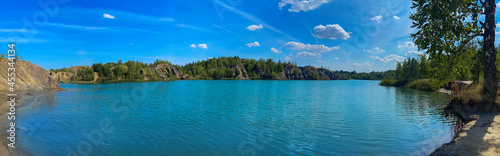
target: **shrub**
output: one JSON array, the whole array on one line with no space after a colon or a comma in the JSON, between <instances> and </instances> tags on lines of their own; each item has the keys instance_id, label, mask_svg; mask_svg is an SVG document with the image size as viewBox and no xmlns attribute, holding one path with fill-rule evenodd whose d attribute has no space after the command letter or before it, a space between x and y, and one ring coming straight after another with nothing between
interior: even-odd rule
<instances>
[{"instance_id":1,"label":"shrub","mask_svg":"<svg viewBox=\"0 0 500 156\"><path fill-rule=\"evenodd\" d=\"M385 86L403 86L407 84L408 82L409 81L401 80L397 80L392 78L389 78L381 80L380 84L378 85Z\"/></svg>"},{"instance_id":2,"label":"shrub","mask_svg":"<svg viewBox=\"0 0 500 156\"><path fill-rule=\"evenodd\" d=\"M418 79L420 80L416 80L409 83L405 86L408 88L416 89L424 91L435 91L439 90L442 86L442 84L439 80L433 79Z\"/></svg>"},{"instance_id":3,"label":"shrub","mask_svg":"<svg viewBox=\"0 0 500 156\"><path fill-rule=\"evenodd\" d=\"M481 101L482 99L481 94L483 90L483 82L481 81L477 81L479 82L474 82L474 83L468 86L464 87L464 89L460 90L458 94L458 99L462 101L463 103L467 103L472 100L473 101Z\"/></svg>"},{"instance_id":4,"label":"shrub","mask_svg":"<svg viewBox=\"0 0 500 156\"><path fill-rule=\"evenodd\" d=\"M387 78L389 79L385 79L381 80L380 85L383 86L395 86L395 84L397 80L396 80L392 78Z\"/></svg>"}]
</instances>

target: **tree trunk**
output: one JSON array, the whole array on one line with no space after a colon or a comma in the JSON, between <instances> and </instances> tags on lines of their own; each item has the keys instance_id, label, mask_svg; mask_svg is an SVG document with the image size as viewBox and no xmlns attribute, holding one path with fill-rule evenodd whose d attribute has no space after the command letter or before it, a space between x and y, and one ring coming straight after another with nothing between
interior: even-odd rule
<instances>
[{"instance_id":1,"label":"tree trunk","mask_svg":"<svg viewBox=\"0 0 500 156\"><path fill-rule=\"evenodd\" d=\"M496 64L496 57L495 44L494 46L495 40L495 12L496 7L495 0L485 0L484 7L485 11L484 34L484 43L483 47L484 55L484 84L483 101L489 104L494 105L496 100L498 84Z\"/></svg>"}]
</instances>

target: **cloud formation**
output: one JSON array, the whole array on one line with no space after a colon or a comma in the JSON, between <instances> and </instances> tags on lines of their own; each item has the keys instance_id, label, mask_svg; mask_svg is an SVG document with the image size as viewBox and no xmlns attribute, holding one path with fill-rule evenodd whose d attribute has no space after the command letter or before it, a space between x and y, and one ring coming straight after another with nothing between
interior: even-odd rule
<instances>
[{"instance_id":1,"label":"cloud formation","mask_svg":"<svg viewBox=\"0 0 500 156\"><path fill-rule=\"evenodd\" d=\"M251 31L255 31L256 30L264 28L263 27L263 25L262 24L258 25L251 25L245 28Z\"/></svg>"},{"instance_id":2,"label":"cloud formation","mask_svg":"<svg viewBox=\"0 0 500 156\"><path fill-rule=\"evenodd\" d=\"M381 15L377 16L376 16L370 19L373 21L377 21L375 22L380 23L383 18L383 16Z\"/></svg>"},{"instance_id":3,"label":"cloud formation","mask_svg":"<svg viewBox=\"0 0 500 156\"><path fill-rule=\"evenodd\" d=\"M224 3L219 0L214 0L214 4L226 9L241 16L246 19L255 23L262 23L262 25L266 27L266 28L283 35L291 39L296 40L295 38L284 32L266 23L258 17L248 13L240 10L232 6L230 6Z\"/></svg>"},{"instance_id":4,"label":"cloud formation","mask_svg":"<svg viewBox=\"0 0 500 156\"><path fill-rule=\"evenodd\" d=\"M197 44L199 45L191 44L190 46L191 48L195 48L208 49L208 48L207 44L203 43L204 44Z\"/></svg>"},{"instance_id":5,"label":"cloud formation","mask_svg":"<svg viewBox=\"0 0 500 156\"><path fill-rule=\"evenodd\" d=\"M35 33L34 31L25 29L0 29L0 33Z\"/></svg>"},{"instance_id":6,"label":"cloud formation","mask_svg":"<svg viewBox=\"0 0 500 156\"><path fill-rule=\"evenodd\" d=\"M406 48L404 47L409 48L413 48L417 46L413 43L414 42L408 41L404 42L402 45L398 45L398 48Z\"/></svg>"},{"instance_id":7,"label":"cloud formation","mask_svg":"<svg viewBox=\"0 0 500 156\"><path fill-rule=\"evenodd\" d=\"M327 61L317 60L315 60L319 63L329 63Z\"/></svg>"},{"instance_id":8,"label":"cloud formation","mask_svg":"<svg viewBox=\"0 0 500 156\"><path fill-rule=\"evenodd\" d=\"M408 57L415 57L425 54L425 52L418 51L414 50L411 50L407 52L406 55Z\"/></svg>"},{"instance_id":9,"label":"cloud formation","mask_svg":"<svg viewBox=\"0 0 500 156\"><path fill-rule=\"evenodd\" d=\"M323 4L326 3L327 3L331 0L307 0L309 1L303 0L281 0L281 2L279 2L279 7L280 11L281 9L289 4L291 5L291 8L287 10L291 12L298 12L303 11L305 12L316 9L317 8Z\"/></svg>"},{"instance_id":10,"label":"cloud formation","mask_svg":"<svg viewBox=\"0 0 500 156\"><path fill-rule=\"evenodd\" d=\"M287 56L285 56L284 60L286 61L290 61L291 59L291 57Z\"/></svg>"},{"instance_id":11,"label":"cloud formation","mask_svg":"<svg viewBox=\"0 0 500 156\"><path fill-rule=\"evenodd\" d=\"M322 53L327 52L334 50L340 49L340 47L339 46L335 47L330 47L323 45L316 45L306 44L298 42L291 41L291 42L286 43L285 46L291 49L298 50L306 50L318 53Z\"/></svg>"},{"instance_id":12,"label":"cloud formation","mask_svg":"<svg viewBox=\"0 0 500 156\"><path fill-rule=\"evenodd\" d=\"M296 57L301 58L320 58L322 57L321 54L317 53L307 52L304 51L304 52L297 53Z\"/></svg>"},{"instance_id":13,"label":"cloud formation","mask_svg":"<svg viewBox=\"0 0 500 156\"><path fill-rule=\"evenodd\" d=\"M105 13L103 14L103 18L114 19L115 19L115 16Z\"/></svg>"},{"instance_id":14,"label":"cloud formation","mask_svg":"<svg viewBox=\"0 0 500 156\"><path fill-rule=\"evenodd\" d=\"M319 38L324 39L331 39L335 40L340 38L345 40L349 38L350 38L350 36L351 32L346 32L340 25L336 24L328 24L330 25L322 26L324 25L319 25L314 27L314 35Z\"/></svg>"},{"instance_id":15,"label":"cloud formation","mask_svg":"<svg viewBox=\"0 0 500 156\"><path fill-rule=\"evenodd\" d=\"M273 47L272 46L271 51L274 53L278 53L278 54L282 52L277 49Z\"/></svg>"},{"instance_id":16,"label":"cloud formation","mask_svg":"<svg viewBox=\"0 0 500 156\"><path fill-rule=\"evenodd\" d=\"M371 53L383 53L386 51L378 47L376 47L371 50L363 49L363 51Z\"/></svg>"},{"instance_id":17,"label":"cloud formation","mask_svg":"<svg viewBox=\"0 0 500 156\"><path fill-rule=\"evenodd\" d=\"M259 42L255 41L256 42L244 44L247 46L250 47L259 47L260 46Z\"/></svg>"},{"instance_id":18,"label":"cloud formation","mask_svg":"<svg viewBox=\"0 0 500 156\"><path fill-rule=\"evenodd\" d=\"M364 66L368 67L371 66L375 65L372 63L367 62L363 63L362 64L360 63L352 63L356 66L363 67Z\"/></svg>"},{"instance_id":19,"label":"cloud formation","mask_svg":"<svg viewBox=\"0 0 500 156\"><path fill-rule=\"evenodd\" d=\"M400 17L399 17L395 15L392 17L396 20L400 20Z\"/></svg>"},{"instance_id":20,"label":"cloud formation","mask_svg":"<svg viewBox=\"0 0 500 156\"><path fill-rule=\"evenodd\" d=\"M384 58L381 58L377 56L369 56L372 58L379 61L383 62L387 62L394 61L401 62L405 60L405 58L401 56L392 54L392 55L385 56Z\"/></svg>"}]
</instances>

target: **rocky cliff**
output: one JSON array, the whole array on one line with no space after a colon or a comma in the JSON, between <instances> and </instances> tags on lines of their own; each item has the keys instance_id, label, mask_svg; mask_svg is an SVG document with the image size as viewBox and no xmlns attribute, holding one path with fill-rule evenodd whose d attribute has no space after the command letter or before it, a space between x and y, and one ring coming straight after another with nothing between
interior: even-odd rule
<instances>
[{"instance_id":1,"label":"rocky cliff","mask_svg":"<svg viewBox=\"0 0 500 156\"><path fill-rule=\"evenodd\" d=\"M15 67L15 89L19 91L34 90L53 90L57 91L64 90L59 86L56 74L46 70L43 68L28 61L17 61ZM8 76L8 68L9 68L7 59L2 58L0 61L0 91L7 91L10 87L7 80Z\"/></svg>"},{"instance_id":2,"label":"rocky cliff","mask_svg":"<svg viewBox=\"0 0 500 156\"><path fill-rule=\"evenodd\" d=\"M76 73L75 75L76 71L75 73L67 72L58 72L57 74L56 72L57 80L60 82L64 81L63 82L71 81L71 78L74 76L76 76Z\"/></svg>"},{"instance_id":3,"label":"rocky cliff","mask_svg":"<svg viewBox=\"0 0 500 156\"><path fill-rule=\"evenodd\" d=\"M179 79L183 78L183 74L180 69L178 69L170 65L165 63L166 64L159 64L156 66L150 68L150 70L154 71L159 74L160 77L164 80L172 80Z\"/></svg>"}]
</instances>

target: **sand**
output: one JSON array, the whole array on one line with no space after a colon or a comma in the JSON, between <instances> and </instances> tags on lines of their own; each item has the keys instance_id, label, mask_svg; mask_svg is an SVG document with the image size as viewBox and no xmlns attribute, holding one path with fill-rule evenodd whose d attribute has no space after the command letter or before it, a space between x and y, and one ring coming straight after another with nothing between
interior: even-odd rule
<instances>
[{"instance_id":1,"label":"sand","mask_svg":"<svg viewBox=\"0 0 500 156\"><path fill-rule=\"evenodd\" d=\"M473 120L465 124L461 130L457 133L453 141L445 144L441 147L436 150L432 155L439 155L474 156L478 155L491 156L496 156L500 155L500 113L479 113L470 116Z\"/></svg>"},{"instance_id":2,"label":"sand","mask_svg":"<svg viewBox=\"0 0 500 156\"><path fill-rule=\"evenodd\" d=\"M9 147L6 145L10 142L6 138L8 135L6 131L8 127L8 123L10 122L7 118L7 114L9 111L10 107L8 103L6 102L8 99L6 95L5 97L6 92L0 91L0 95L2 95L0 98L0 130L2 131L0 134L0 155L3 156L7 156L24 155L18 150L22 150L22 147L18 147L15 149ZM42 95L44 93L36 92L28 92L24 91L24 92L17 93L18 95L16 98L16 109L23 107L32 103L35 102L35 98Z\"/></svg>"}]
</instances>

